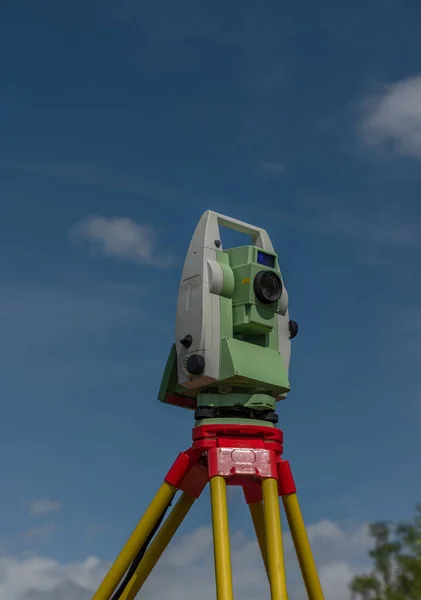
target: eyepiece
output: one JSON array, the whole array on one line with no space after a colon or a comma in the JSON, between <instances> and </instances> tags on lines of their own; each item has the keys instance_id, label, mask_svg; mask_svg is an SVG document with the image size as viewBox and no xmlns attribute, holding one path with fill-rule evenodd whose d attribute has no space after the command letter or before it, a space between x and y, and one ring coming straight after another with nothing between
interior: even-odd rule
<instances>
[{"instance_id":1,"label":"eyepiece","mask_svg":"<svg viewBox=\"0 0 421 600\"><path fill-rule=\"evenodd\" d=\"M282 293L282 283L278 274L273 271L259 271L255 277L254 282L254 291L258 299L265 304L270 304L279 300Z\"/></svg>"}]
</instances>

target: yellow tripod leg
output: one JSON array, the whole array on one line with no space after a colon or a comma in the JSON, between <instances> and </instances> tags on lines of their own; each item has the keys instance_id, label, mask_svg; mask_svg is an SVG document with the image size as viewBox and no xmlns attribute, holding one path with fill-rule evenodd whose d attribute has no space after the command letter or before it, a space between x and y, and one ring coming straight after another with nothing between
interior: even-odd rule
<instances>
[{"instance_id":1,"label":"yellow tripod leg","mask_svg":"<svg viewBox=\"0 0 421 600\"><path fill-rule=\"evenodd\" d=\"M296 494L295 493L282 496L283 503L301 570L309 600L324 600L324 597L313 556Z\"/></svg>"},{"instance_id":2,"label":"yellow tripod leg","mask_svg":"<svg viewBox=\"0 0 421 600\"><path fill-rule=\"evenodd\" d=\"M135 557L139 549L145 541L165 509L177 490L174 486L164 482L161 486L154 498L110 569L91 600L109 600Z\"/></svg>"},{"instance_id":3,"label":"yellow tripod leg","mask_svg":"<svg viewBox=\"0 0 421 600\"><path fill-rule=\"evenodd\" d=\"M195 501L195 498L183 493L176 504L168 517L156 534L154 538L127 586L121 595L120 600L134 600L136 596L158 561Z\"/></svg>"},{"instance_id":4,"label":"yellow tripod leg","mask_svg":"<svg viewBox=\"0 0 421 600\"><path fill-rule=\"evenodd\" d=\"M226 483L224 478L220 476L215 476L210 479L212 518L215 570L217 600L233 600L232 573L231 565L227 502L226 491Z\"/></svg>"},{"instance_id":5,"label":"yellow tripod leg","mask_svg":"<svg viewBox=\"0 0 421 600\"><path fill-rule=\"evenodd\" d=\"M268 564L267 561L267 551L266 542L265 525L263 505L261 501L248 504L254 527L259 546L264 564L266 572L269 578Z\"/></svg>"},{"instance_id":6,"label":"yellow tripod leg","mask_svg":"<svg viewBox=\"0 0 421 600\"><path fill-rule=\"evenodd\" d=\"M282 537L279 502L278 485L277 479L269 478L263 480L262 484L263 500L263 505L265 521L265 530L267 546L267 555L270 587L271 591L271 600L287 600L287 592Z\"/></svg>"}]
</instances>

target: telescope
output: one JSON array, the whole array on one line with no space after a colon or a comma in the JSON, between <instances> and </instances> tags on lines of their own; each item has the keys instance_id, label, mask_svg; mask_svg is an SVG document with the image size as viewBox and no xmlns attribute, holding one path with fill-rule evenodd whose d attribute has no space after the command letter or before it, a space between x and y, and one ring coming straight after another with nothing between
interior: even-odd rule
<instances>
[{"instance_id":1,"label":"telescope","mask_svg":"<svg viewBox=\"0 0 421 600\"><path fill-rule=\"evenodd\" d=\"M205 419L208 425L220 419L233 419L251 424L263 421L268 424L277 422L276 402L285 398L290 390L289 369L291 350L291 339L298 333L298 324L289 318L288 295L276 252L265 230L211 211L206 211L200 219L190 243L182 272L177 304L175 341L171 348L158 395L160 401L177 406L195 410L195 420L197 425ZM247 234L251 240L249 245L224 249L219 231L223 227Z\"/></svg>"},{"instance_id":2,"label":"telescope","mask_svg":"<svg viewBox=\"0 0 421 600\"><path fill-rule=\"evenodd\" d=\"M277 426L276 404L290 392L289 371L292 340L298 332L298 324L289 318L288 295L277 255L265 230L209 210L202 214L190 243L181 276L177 306L175 334L164 370L158 395L161 402L195 411L191 446L179 454L167 473L162 484L95 594L92 600L134 600L196 500L209 482L212 523L216 600L234 600L226 486L242 486L245 501L249 508L268 581L271 600L288 600L279 503L281 497L309 600L324 600L322 590L297 497L295 484L289 462L283 459L283 433ZM223 227L249 235L251 244L224 249L219 230ZM154 449L149 448L139 454L139 461L149 461ZM165 521L165 516L179 490L181 495ZM161 442L157 431L156 445Z\"/></svg>"}]
</instances>

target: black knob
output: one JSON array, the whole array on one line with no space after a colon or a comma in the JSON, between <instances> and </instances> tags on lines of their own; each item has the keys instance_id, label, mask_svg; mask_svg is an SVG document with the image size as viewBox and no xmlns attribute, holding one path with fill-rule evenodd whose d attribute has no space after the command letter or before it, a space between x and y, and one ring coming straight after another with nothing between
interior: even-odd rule
<instances>
[{"instance_id":1,"label":"black knob","mask_svg":"<svg viewBox=\"0 0 421 600\"><path fill-rule=\"evenodd\" d=\"M188 372L193 375L199 375L204 372L205 366L205 360L203 356L197 354L193 354L188 358L186 366Z\"/></svg>"},{"instance_id":2,"label":"black knob","mask_svg":"<svg viewBox=\"0 0 421 600\"><path fill-rule=\"evenodd\" d=\"M212 407L198 407L194 413L194 417L196 421L208 418L213 418L215 415L215 409Z\"/></svg>"},{"instance_id":3,"label":"black knob","mask_svg":"<svg viewBox=\"0 0 421 600\"><path fill-rule=\"evenodd\" d=\"M298 323L290 319L289 324L290 339L292 339L297 335L299 328Z\"/></svg>"},{"instance_id":4,"label":"black knob","mask_svg":"<svg viewBox=\"0 0 421 600\"><path fill-rule=\"evenodd\" d=\"M214 241L216 247L219 248L221 245L221 241L217 239L217 240Z\"/></svg>"},{"instance_id":5,"label":"black knob","mask_svg":"<svg viewBox=\"0 0 421 600\"><path fill-rule=\"evenodd\" d=\"M189 348L191 346L193 339L191 335L189 334L184 337L184 338L180 340L180 342L185 348Z\"/></svg>"}]
</instances>

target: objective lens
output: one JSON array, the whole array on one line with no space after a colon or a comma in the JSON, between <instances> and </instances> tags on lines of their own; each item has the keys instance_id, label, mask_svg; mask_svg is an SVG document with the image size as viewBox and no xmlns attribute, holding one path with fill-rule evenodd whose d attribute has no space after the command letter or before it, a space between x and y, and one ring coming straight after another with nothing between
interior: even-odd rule
<instances>
[{"instance_id":1,"label":"objective lens","mask_svg":"<svg viewBox=\"0 0 421 600\"><path fill-rule=\"evenodd\" d=\"M256 274L254 281L254 291L257 297L262 303L267 304L273 303L279 299L282 293L282 284L279 276L274 271L262 271Z\"/></svg>"}]
</instances>

